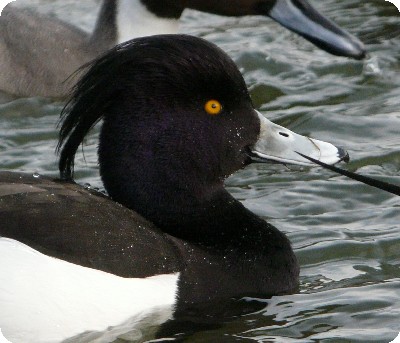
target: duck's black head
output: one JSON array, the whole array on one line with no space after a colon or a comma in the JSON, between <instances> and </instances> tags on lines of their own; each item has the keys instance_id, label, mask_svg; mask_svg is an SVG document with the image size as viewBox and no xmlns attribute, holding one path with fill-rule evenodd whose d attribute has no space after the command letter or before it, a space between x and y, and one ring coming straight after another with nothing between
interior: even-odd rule
<instances>
[{"instance_id":1,"label":"duck's black head","mask_svg":"<svg viewBox=\"0 0 400 343\"><path fill-rule=\"evenodd\" d=\"M220 49L205 40L183 35L161 35L133 40L116 47L94 62L87 73L77 85L74 96L64 111L64 120L61 130L60 147L63 143L60 161L60 171L64 177L72 177L73 159L77 148L87 132L101 117L104 121L100 137L99 154L100 169L105 188L114 199L130 207L132 200L126 189L137 183L148 186L141 190L145 193L154 192L173 194L172 198L181 194L186 197L188 192L195 197L221 186L225 178L248 162L247 148L257 141L260 130L260 123L257 112L253 108L244 80L232 60Z\"/></svg>"},{"instance_id":2,"label":"duck's black head","mask_svg":"<svg viewBox=\"0 0 400 343\"><path fill-rule=\"evenodd\" d=\"M187 212L190 216L223 192L223 180L229 175L249 163L252 159L300 163L309 163L306 159L300 157L294 151L299 151L330 163L334 163L341 159L341 151L329 144L304 138L268 121L254 109L243 78L232 60L221 50L213 44L199 38L182 35L161 35L132 40L116 47L92 63L86 74L77 85L73 96L64 111L59 144L61 151L59 167L63 178L72 178L74 155L89 130L99 119L103 119L99 148L100 171L105 188L113 199L137 211L160 226L166 221L165 217L177 218Z\"/></svg>"}]
</instances>

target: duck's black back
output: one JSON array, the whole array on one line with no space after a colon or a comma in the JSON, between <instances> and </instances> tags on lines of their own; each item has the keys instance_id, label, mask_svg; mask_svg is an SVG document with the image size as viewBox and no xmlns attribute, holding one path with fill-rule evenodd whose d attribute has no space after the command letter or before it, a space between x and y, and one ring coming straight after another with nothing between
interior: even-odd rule
<instances>
[{"instance_id":1,"label":"duck's black back","mask_svg":"<svg viewBox=\"0 0 400 343\"><path fill-rule=\"evenodd\" d=\"M176 272L182 269L180 258L175 247L161 231L138 214L112 201L107 197L99 193L85 189L74 183L62 182L43 177L35 177L31 175L0 172L0 218L7 218L6 224L0 226L0 236L18 240L45 254L83 266L100 270L124 277L145 277L160 274Z\"/></svg>"}]
</instances>

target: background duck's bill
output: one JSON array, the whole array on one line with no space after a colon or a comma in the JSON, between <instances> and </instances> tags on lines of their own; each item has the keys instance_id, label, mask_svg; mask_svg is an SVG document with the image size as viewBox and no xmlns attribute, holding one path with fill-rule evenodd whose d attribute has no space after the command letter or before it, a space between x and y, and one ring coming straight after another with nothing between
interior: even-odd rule
<instances>
[{"instance_id":1,"label":"background duck's bill","mask_svg":"<svg viewBox=\"0 0 400 343\"><path fill-rule=\"evenodd\" d=\"M256 162L261 162L274 161L286 164L308 165L313 165L313 162L301 156L296 152L300 152L303 154L314 158L328 164L334 164L343 161L348 161L349 157L346 151L329 143L299 135L283 127L273 123L265 118L261 113L257 112L261 123L259 139L251 149L251 158Z\"/></svg>"},{"instance_id":2,"label":"background duck's bill","mask_svg":"<svg viewBox=\"0 0 400 343\"><path fill-rule=\"evenodd\" d=\"M265 11L267 15L285 27L302 36L317 46L333 54L350 57L357 59L361 59L365 57L366 53L363 43L358 39L342 29L330 20L322 15L305 0L276 0L272 8L267 2L265 5L261 4L260 7L265 6Z\"/></svg>"}]
</instances>

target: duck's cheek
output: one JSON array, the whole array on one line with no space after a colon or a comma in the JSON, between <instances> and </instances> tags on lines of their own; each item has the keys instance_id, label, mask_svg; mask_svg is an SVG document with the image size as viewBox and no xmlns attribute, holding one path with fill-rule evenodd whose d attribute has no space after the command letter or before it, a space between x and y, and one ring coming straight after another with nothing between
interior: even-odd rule
<instances>
[{"instance_id":1,"label":"duck's cheek","mask_svg":"<svg viewBox=\"0 0 400 343\"><path fill-rule=\"evenodd\" d=\"M327 164L333 164L348 159L348 153L343 149L326 142L299 135L285 128L275 124L266 119L261 113L258 113L261 125L259 139L250 149L250 155L255 162L261 162L274 161L284 163L303 165L312 165L312 163L297 153L312 157Z\"/></svg>"}]
</instances>

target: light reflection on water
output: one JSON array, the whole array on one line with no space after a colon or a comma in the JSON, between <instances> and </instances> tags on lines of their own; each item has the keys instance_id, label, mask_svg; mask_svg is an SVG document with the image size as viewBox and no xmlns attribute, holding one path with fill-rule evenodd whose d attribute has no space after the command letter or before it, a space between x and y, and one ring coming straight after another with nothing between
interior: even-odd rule
<instances>
[{"instance_id":1,"label":"light reflection on water","mask_svg":"<svg viewBox=\"0 0 400 343\"><path fill-rule=\"evenodd\" d=\"M215 330L196 334L190 342L228 342L234 340L265 342L389 342L400 330L400 199L317 168L286 168L282 166L253 165L231 177L227 183L229 191L249 208L288 234L301 264L301 285L299 294L277 297L266 301L265 310L242 317ZM328 55L264 17L223 18L190 11L186 13L181 32L196 34L218 44L231 55L238 64L249 86L255 105L271 119L293 130L346 147L352 158L348 169L400 184L400 106L400 25L399 14L393 5L382 0L348 1L327 0L315 5L327 15L358 36L366 43L370 56L363 62ZM43 99L16 99L0 105L0 168L26 171L55 176L57 172L55 152L57 134L55 128L62 105ZM87 29L91 28L95 12L91 10L92 2L37 0L33 4L42 3L44 12L55 7L58 13ZM77 154L76 173L79 182L101 187L98 176L96 155L97 137L95 133L86 140L84 154Z\"/></svg>"}]
</instances>

